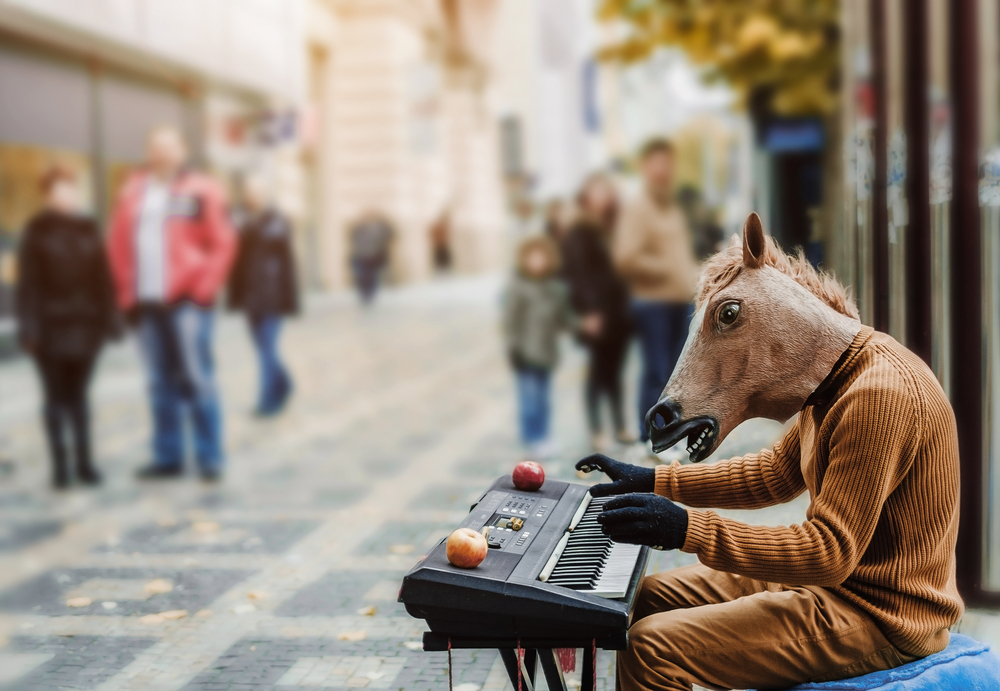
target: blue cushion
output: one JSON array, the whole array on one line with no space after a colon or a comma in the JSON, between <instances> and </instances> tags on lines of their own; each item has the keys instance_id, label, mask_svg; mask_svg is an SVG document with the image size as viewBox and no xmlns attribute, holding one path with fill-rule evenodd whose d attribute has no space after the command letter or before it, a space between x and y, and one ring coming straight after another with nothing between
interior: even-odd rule
<instances>
[{"instance_id":1,"label":"blue cushion","mask_svg":"<svg viewBox=\"0 0 1000 691\"><path fill-rule=\"evenodd\" d=\"M874 673L855 678L823 683L807 683L793 687L792 691L1000 691L1000 658L990 650L989 646L961 634L951 634L949 644L945 650L920 660L889 670Z\"/></svg>"}]
</instances>

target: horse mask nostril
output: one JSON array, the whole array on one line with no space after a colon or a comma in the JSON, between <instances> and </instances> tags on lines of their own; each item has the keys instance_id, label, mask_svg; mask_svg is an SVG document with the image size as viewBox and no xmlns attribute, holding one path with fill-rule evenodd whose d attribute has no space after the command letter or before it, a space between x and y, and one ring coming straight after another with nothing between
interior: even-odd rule
<instances>
[{"instance_id":1,"label":"horse mask nostril","mask_svg":"<svg viewBox=\"0 0 1000 691\"><path fill-rule=\"evenodd\" d=\"M656 429L661 430L670 426L681 418L679 407L673 402L668 399L662 399L647 412L645 422L648 429Z\"/></svg>"}]
</instances>

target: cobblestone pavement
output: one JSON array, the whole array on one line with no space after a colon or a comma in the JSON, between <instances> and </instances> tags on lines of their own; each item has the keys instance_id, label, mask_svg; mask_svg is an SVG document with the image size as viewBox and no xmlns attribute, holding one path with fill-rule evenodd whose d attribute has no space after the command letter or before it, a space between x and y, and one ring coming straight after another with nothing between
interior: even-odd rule
<instances>
[{"instance_id":1,"label":"cobblestone pavement","mask_svg":"<svg viewBox=\"0 0 1000 691\"><path fill-rule=\"evenodd\" d=\"M395 600L400 578L416 559L460 522L471 500L518 459L512 383L498 339L496 280L454 280L389 293L369 312L345 295L313 300L307 315L289 324L283 344L298 387L292 407L278 419L260 421L249 414L256 385L255 365L243 322L226 316L218 324L217 357L224 396L229 467L224 482L210 487L193 478L141 485L132 472L147 461L148 416L133 345L127 342L105 352L95 384L94 419L97 456L107 481L97 492L79 488L58 496L47 489L48 467L38 419L38 392L31 364L22 360L0 364L0 689L174 690L340 688L432 690L447 689L446 654L420 651L421 621L411 619ZM583 357L569 342L556 381L556 430L563 458L546 464L549 477L575 479L571 463L587 452L581 401ZM499 691L508 686L495 650L455 653L455 686L463 691ZM768 446L779 431L772 425L757 423L744 426L725 444L724 455ZM786 523L802 520L802 502L753 515L756 523ZM692 563L689 554L657 553L651 570ZM600 689L612 688L613 655L599 654Z\"/></svg>"}]
</instances>

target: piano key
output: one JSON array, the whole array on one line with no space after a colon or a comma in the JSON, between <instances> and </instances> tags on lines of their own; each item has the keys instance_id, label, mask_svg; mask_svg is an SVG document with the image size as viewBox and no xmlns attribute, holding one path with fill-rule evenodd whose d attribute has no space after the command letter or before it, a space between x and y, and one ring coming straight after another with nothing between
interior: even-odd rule
<instances>
[{"instance_id":1,"label":"piano key","mask_svg":"<svg viewBox=\"0 0 1000 691\"><path fill-rule=\"evenodd\" d=\"M566 547L570 534L568 531L563 535L546 564L539 575L539 580L546 581L551 574L563 552Z\"/></svg>"},{"instance_id":2,"label":"piano key","mask_svg":"<svg viewBox=\"0 0 1000 691\"><path fill-rule=\"evenodd\" d=\"M585 494L581 503L569 524L567 530L572 532L580 521L590 505L592 498L589 492Z\"/></svg>"}]
</instances>

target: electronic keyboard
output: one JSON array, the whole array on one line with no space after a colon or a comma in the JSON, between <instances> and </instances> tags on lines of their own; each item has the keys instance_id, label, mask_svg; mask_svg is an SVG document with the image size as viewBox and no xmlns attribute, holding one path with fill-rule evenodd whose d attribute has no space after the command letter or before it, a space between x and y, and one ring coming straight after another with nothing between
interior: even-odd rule
<instances>
[{"instance_id":1,"label":"electronic keyboard","mask_svg":"<svg viewBox=\"0 0 1000 691\"><path fill-rule=\"evenodd\" d=\"M534 641L595 640L602 649L624 649L630 614L648 559L649 547L618 543L605 536L596 520L607 498L592 498L585 485L548 480L537 492L516 490L508 475L497 480L474 505L460 527L481 531L488 526L488 554L479 566L469 569L455 567L447 561L443 539L404 578L399 598L411 616L425 619L432 633L440 636L485 639L530 639Z\"/></svg>"}]
</instances>

